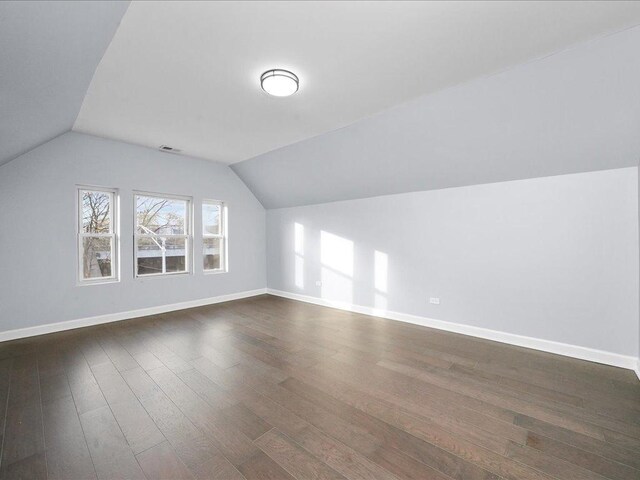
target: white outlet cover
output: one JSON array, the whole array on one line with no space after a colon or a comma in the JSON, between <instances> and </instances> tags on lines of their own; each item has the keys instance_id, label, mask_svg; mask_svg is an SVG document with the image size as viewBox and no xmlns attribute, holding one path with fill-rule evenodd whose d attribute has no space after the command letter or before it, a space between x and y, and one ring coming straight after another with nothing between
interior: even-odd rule
<instances>
[{"instance_id":1,"label":"white outlet cover","mask_svg":"<svg viewBox=\"0 0 640 480\"><path fill-rule=\"evenodd\" d=\"M321 287L322 285L322 281L319 280L315 282L316 286Z\"/></svg>"},{"instance_id":2,"label":"white outlet cover","mask_svg":"<svg viewBox=\"0 0 640 480\"><path fill-rule=\"evenodd\" d=\"M440 304L440 299L437 297L431 297L429 300L431 304Z\"/></svg>"}]
</instances>

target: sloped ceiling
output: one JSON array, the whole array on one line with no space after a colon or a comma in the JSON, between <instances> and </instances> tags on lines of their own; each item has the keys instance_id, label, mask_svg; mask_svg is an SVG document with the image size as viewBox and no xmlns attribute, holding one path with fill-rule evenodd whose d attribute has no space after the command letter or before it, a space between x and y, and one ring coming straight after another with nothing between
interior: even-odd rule
<instances>
[{"instance_id":1,"label":"sloped ceiling","mask_svg":"<svg viewBox=\"0 0 640 480\"><path fill-rule=\"evenodd\" d=\"M134 2L127 12L128 2L0 2L0 165L74 126L74 130L153 147L169 143L187 154L230 163L268 209L387 194L636 165L640 156L640 62L640 29L630 27L640 23L640 2ZM301 76L301 91L285 99L268 97L257 85L260 72L272 67L291 68Z\"/></svg>"},{"instance_id":2,"label":"sloped ceiling","mask_svg":"<svg viewBox=\"0 0 640 480\"><path fill-rule=\"evenodd\" d=\"M232 166L267 209L407 192L630 166L637 165L640 158L640 26L517 67L505 72L420 98L333 132L300 142Z\"/></svg>"},{"instance_id":3,"label":"sloped ceiling","mask_svg":"<svg viewBox=\"0 0 640 480\"><path fill-rule=\"evenodd\" d=\"M70 129L73 125L95 70L115 32L129 2L90 1L47 2L5 1L0 3L0 165Z\"/></svg>"},{"instance_id":4,"label":"sloped ceiling","mask_svg":"<svg viewBox=\"0 0 640 480\"><path fill-rule=\"evenodd\" d=\"M96 72L73 130L153 147L165 144L181 149L187 154L231 164L347 125L392 106L539 57L593 37L640 23L640 2L480 2L351 2L158 2L133 2ZM291 69L301 77L301 91L289 98L272 98L261 91L258 80L261 72L274 67Z\"/></svg>"}]
</instances>

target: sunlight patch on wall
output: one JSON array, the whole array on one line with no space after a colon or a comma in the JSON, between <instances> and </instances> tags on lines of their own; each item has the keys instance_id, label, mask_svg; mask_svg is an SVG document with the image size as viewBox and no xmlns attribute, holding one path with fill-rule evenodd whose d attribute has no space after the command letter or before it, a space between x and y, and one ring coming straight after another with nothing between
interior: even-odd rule
<instances>
[{"instance_id":1,"label":"sunlight patch on wall","mask_svg":"<svg viewBox=\"0 0 640 480\"><path fill-rule=\"evenodd\" d=\"M304 289L304 226L296 222L294 225L294 242L295 264L294 280L296 287L302 290Z\"/></svg>"},{"instance_id":2,"label":"sunlight patch on wall","mask_svg":"<svg viewBox=\"0 0 640 480\"><path fill-rule=\"evenodd\" d=\"M338 236L321 230L321 279L322 283L321 290L321 297L330 300L349 303L353 303L353 283L354 259L354 242Z\"/></svg>"},{"instance_id":3,"label":"sunlight patch on wall","mask_svg":"<svg viewBox=\"0 0 640 480\"><path fill-rule=\"evenodd\" d=\"M388 276L388 254L376 250L374 253L374 286L375 290L374 299L374 306L377 311L386 311L388 306L387 300Z\"/></svg>"},{"instance_id":4,"label":"sunlight patch on wall","mask_svg":"<svg viewBox=\"0 0 640 480\"><path fill-rule=\"evenodd\" d=\"M354 254L353 241L349 240L321 230L321 261L322 265L332 269L339 273L352 277L354 264L353 263Z\"/></svg>"}]
</instances>

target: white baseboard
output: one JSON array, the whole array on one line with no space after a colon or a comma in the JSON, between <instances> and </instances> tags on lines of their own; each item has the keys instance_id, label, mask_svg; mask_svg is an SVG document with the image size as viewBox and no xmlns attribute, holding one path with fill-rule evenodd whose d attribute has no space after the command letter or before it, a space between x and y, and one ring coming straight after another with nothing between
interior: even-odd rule
<instances>
[{"instance_id":1,"label":"white baseboard","mask_svg":"<svg viewBox=\"0 0 640 480\"><path fill-rule=\"evenodd\" d=\"M267 288L254 290L165 305L78 319L0 332L0 342L79 328L179 310L225 302L260 295L265 293L304 302L377 317L458 333L528 348L634 370L640 380L640 359L633 357L584 347L492 330L483 328L449 322L408 314L377 309L370 307L356 305Z\"/></svg>"},{"instance_id":2,"label":"white baseboard","mask_svg":"<svg viewBox=\"0 0 640 480\"><path fill-rule=\"evenodd\" d=\"M66 321L0 332L0 342L39 335L74 329L84 327L151 315L225 302L238 299L246 298L267 293L265 288L264 288L224 295L183 302L139 309Z\"/></svg>"},{"instance_id":3,"label":"white baseboard","mask_svg":"<svg viewBox=\"0 0 640 480\"><path fill-rule=\"evenodd\" d=\"M408 314L377 309L369 307L322 299L315 297L267 288L267 293L273 295L323 306L384 318L462 334L556 354L634 370L640 379L640 369L639 360L635 357L573 345L509 333L478 327L444 321Z\"/></svg>"}]
</instances>

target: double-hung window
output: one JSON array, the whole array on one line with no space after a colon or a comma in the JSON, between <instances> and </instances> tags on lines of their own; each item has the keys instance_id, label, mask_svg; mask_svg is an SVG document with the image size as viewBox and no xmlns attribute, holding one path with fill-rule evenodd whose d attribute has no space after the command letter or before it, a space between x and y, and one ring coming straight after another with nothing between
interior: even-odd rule
<instances>
[{"instance_id":1,"label":"double-hung window","mask_svg":"<svg viewBox=\"0 0 640 480\"><path fill-rule=\"evenodd\" d=\"M107 281L118 281L119 272L118 266L117 197L117 191L113 189L106 189L90 187L78 187L78 255L79 261L78 276L79 282L83 284L100 283Z\"/></svg>"},{"instance_id":2,"label":"double-hung window","mask_svg":"<svg viewBox=\"0 0 640 480\"><path fill-rule=\"evenodd\" d=\"M226 255L226 208L223 202L210 200L203 200L202 209L203 241L203 267L205 272L223 272L227 270Z\"/></svg>"},{"instance_id":3,"label":"double-hung window","mask_svg":"<svg viewBox=\"0 0 640 480\"><path fill-rule=\"evenodd\" d=\"M135 226L135 265L136 277L144 276L186 273L190 271L190 252L192 240L191 227L191 198L185 197L140 193L134 194L136 215Z\"/></svg>"}]
</instances>

